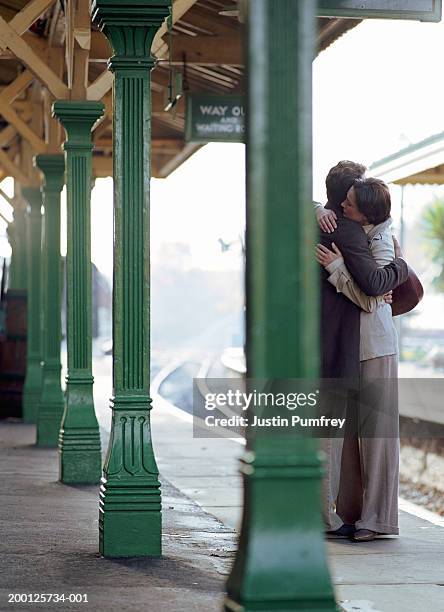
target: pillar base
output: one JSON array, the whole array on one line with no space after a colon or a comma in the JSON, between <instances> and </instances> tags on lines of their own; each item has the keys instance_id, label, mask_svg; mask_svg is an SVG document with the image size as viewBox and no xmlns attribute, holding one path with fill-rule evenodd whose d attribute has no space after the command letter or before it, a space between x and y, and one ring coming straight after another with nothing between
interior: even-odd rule
<instances>
[{"instance_id":1,"label":"pillar base","mask_svg":"<svg viewBox=\"0 0 444 612\"><path fill-rule=\"evenodd\" d=\"M92 388L93 380L91 375L82 376L67 375L66 406L60 429L59 442L59 481L68 484L99 484L102 473L101 445L98 421L95 414Z\"/></svg>"},{"instance_id":2,"label":"pillar base","mask_svg":"<svg viewBox=\"0 0 444 612\"><path fill-rule=\"evenodd\" d=\"M40 363L36 363L34 364L28 364L25 384L23 389L22 410L22 417L24 422L29 423L36 423L38 415L38 407L41 395L42 381L42 368Z\"/></svg>"},{"instance_id":3,"label":"pillar base","mask_svg":"<svg viewBox=\"0 0 444 612\"><path fill-rule=\"evenodd\" d=\"M331 603L327 604L321 600L299 600L283 601L251 602L240 604L226 597L224 604L224 612L292 612L296 611L313 612L336 612L339 608L333 607Z\"/></svg>"},{"instance_id":4,"label":"pillar base","mask_svg":"<svg viewBox=\"0 0 444 612\"><path fill-rule=\"evenodd\" d=\"M66 484L96 484L100 482L102 471L101 448L100 437L99 432L95 429L71 429L66 432L63 428L60 430L59 443L59 480Z\"/></svg>"},{"instance_id":5,"label":"pillar base","mask_svg":"<svg viewBox=\"0 0 444 612\"><path fill-rule=\"evenodd\" d=\"M151 442L150 413L151 399L144 393L143 395L125 395L112 398L111 403L113 410L112 427L102 481L99 506L100 552L104 557L161 556L161 497L158 473Z\"/></svg>"},{"instance_id":6,"label":"pillar base","mask_svg":"<svg viewBox=\"0 0 444 612\"><path fill-rule=\"evenodd\" d=\"M302 610L308 612L336 612L337 608L325 558L325 547L320 512L315 511L320 505L321 462L319 455L315 453L317 441L295 440L291 437L268 439L257 436L256 443L259 453L247 449L240 463L244 482L244 501L243 518L238 550L227 585L227 594L224 604L225 612L285 611ZM279 453L270 453L279 447Z\"/></svg>"},{"instance_id":7,"label":"pillar base","mask_svg":"<svg viewBox=\"0 0 444 612\"><path fill-rule=\"evenodd\" d=\"M125 482L110 482L103 478L100 490L99 515L99 546L100 554L104 557L130 557L145 556L160 557L162 553L161 536L161 508L160 483L156 481L148 481L144 479L136 479Z\"/></svg>"},{"instance_id":8,"label":"pillar base","mask_svg":"<svg viewBox=\"0 0 444 612\"><path fill-rule=\"evenodd\" d=\"M52 447L56 448L58 446L60 426L64 408L64 402L63 400L49 404L48 402L39 405L38 413L37 432L37 446Z\"/></svg>"},{"instance_id":9,"label":"pillar base","mask_svg":"<svg viewBox=\"0 0 444 612\"><path fill-rule=\"evenodd\" d=\"M38 415L38 406L40 398L40 390L25 390L23 394L22 405L22 416L23 422L28 423L36 423Z\"/></svg>"}]
</instances>

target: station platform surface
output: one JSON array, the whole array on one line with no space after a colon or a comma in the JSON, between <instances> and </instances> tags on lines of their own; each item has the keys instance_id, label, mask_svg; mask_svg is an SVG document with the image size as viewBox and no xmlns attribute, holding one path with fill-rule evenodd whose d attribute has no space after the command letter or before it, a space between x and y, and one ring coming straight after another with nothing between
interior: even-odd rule
<instances>
[{"instance_id":1,"label":"station platform surface","mask_svg":"<svg viewBox=\"0 0 444 612\"><path fill-rule=\"evenodd\" d=\"M152 412L154 449L161 474L163 507L163 559L101 559L98 552L98 487L72 487L58 483L57 450L34 447L35 427L17 422L0 422L0 475L2 498L0 509L0 610L60 609L73 610L149 610L153 612L221 612L224 586L236 550L236 532L241 514L242 489L238 471L238 460L243 450L242 444L229 439L193 439L190 417L154 395ZM417 612L422 609L444 610L444 528L439 521L431 522L408 512L400 512L401 537L381 538L373 542L358 544L344 540L326 541L329 563L339 605L345 611L380 612ZM8 603L8 593L43 593L87 594L89 603L54 605ZM106 449L110 415L109 405L110 381L96 374L95 394L98 417L102 426L103 448Z\"/></svg>"},{"instance_id":2,"label":"station platform surface","mask_svg":"<svg viewBox=\"0 0 444 612\"><path fill-rule=\"evenodd\" d=\"M400 512L400 536L385 536L368 543L355 543L345 539L330 539L326 541L328 559L333 583L340 609L350 612L418 612L423 609L436 611L444 609L444 519L400 500L400 506L409 510ZM238 475L238 461L244 446L231 440L192 438L192 423L187 415L158 398L157 405L158 410L153 410L153 435L160 470L175 486L228 527L239 528L242 509L242 494L241 481Z\"/></svg>"},{"instance_id":3,"label":"station platform surface","mask_svg":"<svg viewBox=\"0 0 444 612\"><path fill-rule=\"evenodd\" d=\"M81 610L120 611L181 612L185 611L208 612L222 609L224 583L235 547L235 534L164 480L162 489L163 501L163 559L102 559L98 552L98 486L66 486L58 482L57 450L34 447L35 427L19 423L3 422L0 426L0 471L1 493L0 518L0 610ZM8 603L11 594L37 594L41 593L87 596L88 603Z\"/></svg>"}]
</instances>

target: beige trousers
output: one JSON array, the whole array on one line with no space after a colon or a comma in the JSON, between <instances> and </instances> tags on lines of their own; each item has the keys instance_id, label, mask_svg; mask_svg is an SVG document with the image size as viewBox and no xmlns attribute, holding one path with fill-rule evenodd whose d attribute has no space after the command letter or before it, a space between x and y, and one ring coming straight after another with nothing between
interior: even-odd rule
<instances>
[{"instance_id":1,"label":"beige trousers","mask_svg":"<svg viewBox=\"0 0 444 612\"><path fill-rule=\"evenodd\" d=\"M322 446L326 454L326 471L323 483L324 503L324 519L328 530L334 530L340 527L343 523L355 525L357 529L368 529L386 534L398 534L399 428L397 381L398 355L390 355L361 362L360 373L361 398L359 410L367 413L360 416L359 435L354 432L339 439L325 439ZM390 379L386 385L379 381ZM371 381L378 381L373 388ZM350 415L347 410L347 421Z\"/></svg>"}]
</instances>

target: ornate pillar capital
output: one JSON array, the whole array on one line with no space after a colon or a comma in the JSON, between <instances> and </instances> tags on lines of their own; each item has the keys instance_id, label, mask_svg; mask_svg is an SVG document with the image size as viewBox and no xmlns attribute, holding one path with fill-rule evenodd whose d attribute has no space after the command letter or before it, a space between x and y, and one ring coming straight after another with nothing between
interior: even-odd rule
<instances>
[{"instance_id":1,"label":"ornate pillar capital","mask_svg":"<svg viewBox=\"0 0 444 612\"><path fill-rule=\"evenodd\" d=\"M61 192L64 185L65 162L63 153L58 154L39 154L34 159L35 166L40 169L43 175L43 185L45 189L52 191Z\"/></svg>"},{"instance_id":2,"label":"ornate pillar capital","mask_svg":"<svg viewBox=\"0 0 444 612\"><path fill-rule=\"evenodd\" d=\"M64 144L64 150L73 149L88 150L92 150L91 133L93 126L104 113L104 103L96 101L81 101L61 100L54 103L52 109L52 116L58 119L63 126L67 134L67 140Z\"/></svg>"},{"instance_id":3,"label":"ornate pillar capital","mask_svg":"<svg viewBox=\"0 0 444 612\"><path fill-rule=\"evenodd\" d=\"M165 18L169 15L172 0L129 0L123 4L120 0L94 0L92 7L92 17L98 26L109 40L116 56L111 60L111 65L115 67L115 58L120 57L139 59L149 58L151 46L155 35Z\"/></svg>"}]
</instances>

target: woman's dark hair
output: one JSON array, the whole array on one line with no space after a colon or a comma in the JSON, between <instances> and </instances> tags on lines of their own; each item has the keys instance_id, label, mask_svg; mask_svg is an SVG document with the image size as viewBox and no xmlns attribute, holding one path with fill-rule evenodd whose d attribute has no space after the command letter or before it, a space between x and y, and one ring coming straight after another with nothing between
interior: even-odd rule
<instances>
[{"instance_id":1,"label":"woman's dark hair","mask_svg":"<svg viewBox=\"0 0 444 612\"><path fill-rule=\"evenodd\" d=\"M340 208L341 203L346 199L348 190L352 187L356 179L361 178L365 175L366 167L361 164L347 160L343 160L331 168L326 178L326 186L328 203L330 208Z\"/></svg>"},{"instance_id":2,"label":"woman's dark hair","mask_svg":"<svg viewBox=\"0 0 444 612\"><path fill-rule=\"evenodd\" d=\"M355 180L353 185L356 198L357 209L364 215L370 224L376 225L385 221L390 217L391 209L391 198L389 189L386 183L380 179L372 178L361 178Z\"/></svg>"}]
</instances>

